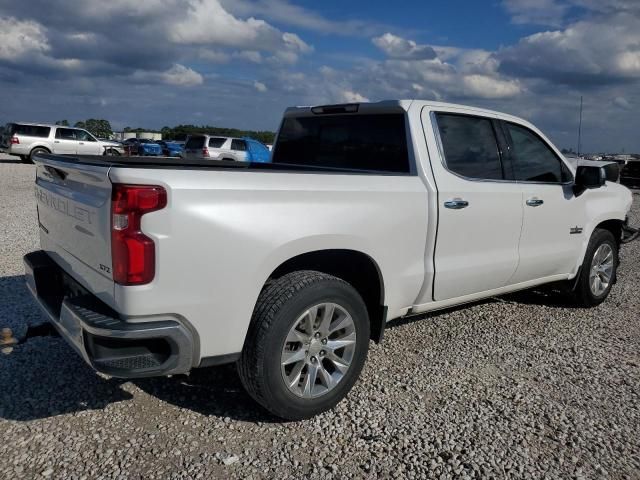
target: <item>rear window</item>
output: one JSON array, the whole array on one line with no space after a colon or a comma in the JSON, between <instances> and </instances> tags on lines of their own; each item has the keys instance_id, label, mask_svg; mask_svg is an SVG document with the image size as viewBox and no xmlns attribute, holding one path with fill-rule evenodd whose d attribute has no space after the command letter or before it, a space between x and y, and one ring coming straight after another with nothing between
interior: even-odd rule
<instances>
[{"instance_id":1,"label":"rear window","mask_svg":"<svg viewBox=\"0 0 640 480\"><path fill-rule=\"evenodd\" d=\"M50 132L50 127L30 125L13 124L12 133L14 135L21 135L33 137L48 137Z\"/></svg>"},{"instance_id":2,"label":"rear window","mask_svg":"<svg viewBox=\"0 0 640 480\"><path fill-rule=\"evenodd\" d=\"M209 141L208 146L212 148L221 148L224 143L225 143L226 139L227 138L218 138L214 137L209 139Z\"/></svg>"},{"instance_id":3,"label":"rear window","mask_svg":"<svg viewBox=\"0 0 640 480\"><path fill-rule=\"evenodd\" d=\"M272 162L276 163L298 165L400 173L410 173L404 114L388 114L335 115L308 117L286 118L280 130Z\"/></svg>"},{"instance_id":4,"label":"rear window","mask_svg":"<svg viewBox=\"0 0 640 480\"><path fill-rule=\"evenodd\" d=\"M198 137L190 137L186 143L185 145L185 149L192 149L194 150L203 148L205 140L205 137L201 136L196 136Z\"/></svg>"}]
</instances>

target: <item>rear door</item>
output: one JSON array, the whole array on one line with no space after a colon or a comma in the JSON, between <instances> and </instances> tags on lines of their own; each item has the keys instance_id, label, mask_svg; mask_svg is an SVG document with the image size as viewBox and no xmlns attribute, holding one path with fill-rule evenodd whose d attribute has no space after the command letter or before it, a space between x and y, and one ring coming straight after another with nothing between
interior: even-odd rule
<instances>
[{"instance_id":1,"label":"rear door","mask_svg":"<svg viewBox=\"0 0 640 480\"><path fill-rule=\"evenodd\" d=\"M514 123L503 122L505 135L509 143L509 154L513 168L513 175L523 194L523 225L519 248L520 261L517 272L512 281L516 283L564 274L573 273L583 240L586 210L584 203L586 196L575 197L573 190L573 175L563 160L539 134L526 126Z\"/></svg>"},{"instance_id":2,"label":"rear door","mask_svg":"<svg viewBox=\"0 0 640 480\"><path fill-rule=\"evenodd\" d=\"M434 257L435 271L433 297L436 301L445 300L490 290L508 285L518 266L518 246L523 216L522 193L518 185L506 180L505 166L498 140L498 122L489 117L477 115L461 109L444 109L437 112L424 111L422 115L431 115L431 120L423 118L423 125L434 125L434 132L437 138L440 158L431 158L431 164L438 191L438 227Z\"/></svg>"},{"instance_id":3,"label":"rear door","mask_svg":"<svg viewBox=\"0 0 640 480\"><path fill-rule=\"evenodd\" d=\"M231 143L231 152L235 161L248 161L248 154L247 143L245 140L237 139L233 139Z\"/></svg>"},{"instance_id":4,"label":"rear door","mask_svg":"<svg viewBox=\"0 0 640 480\"><path fill-rule=\"evenodd\" d=\"M111 271L110 220L111 183L108 177L109 166L89 165L48 159L36 162L36 183L35 190L37 205L41 247L65 270L104 300L111 300L113 293L113 284Z\"/></svg>"},{"instance_id":5,"label":"rear door","mask_svg":"<svg viewBox=\"0 0 640 480\"><path fill-rule=\"evenodd\" d=\"M53 153L58 154L77 154L78 142L76 138L76 130L71 128L65 128L57 127L55 135Z\"/></svg>"}]
</instances>

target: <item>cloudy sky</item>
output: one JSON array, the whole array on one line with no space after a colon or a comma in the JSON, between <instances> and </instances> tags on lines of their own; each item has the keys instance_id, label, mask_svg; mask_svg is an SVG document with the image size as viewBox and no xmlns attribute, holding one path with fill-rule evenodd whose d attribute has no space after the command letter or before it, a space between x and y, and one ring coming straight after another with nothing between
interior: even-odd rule
<instances>
[{"instance_id":1,"label":"cloudy sky","mask_svg":"<svg viewBox=\"0 0 640 480\"><path fill-rule=\"evenodd\" d=\"M142 126L150 128L186 123L275 130L285 106L402 98L422 98L485 106L525 117L540 126L561 147L576 147L579 98L585 96L583 148L590 151L640 151L640 0L404 0L400 2L365 0L337 1L249 0L0 0L0 122L76 120L92 117L109 119L115 128Z\"/></svg>"}]
</instances>

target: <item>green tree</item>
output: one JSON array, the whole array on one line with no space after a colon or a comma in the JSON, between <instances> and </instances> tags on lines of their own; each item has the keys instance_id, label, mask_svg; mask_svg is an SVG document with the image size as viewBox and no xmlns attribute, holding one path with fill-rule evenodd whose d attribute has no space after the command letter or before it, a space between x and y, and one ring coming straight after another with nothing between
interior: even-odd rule
<instances>
[{"instance_id":1,"label":"green tree","mask_svg":"<svg viewBox=\"0 0 640 480\"><path fill-rule=\"evenodd\" d=\"M75 124L75 127L85 129L94 135L98 137L105 138L109 138L113 133L112 128L109 121L104 119L94 119L92 118L85 121L80 121Z\"/></svg>"},{"instance_id":2,"label":"green tree","mask_svg":"<svg viewBox=\"0 0 640 480\"><path fill-rule=\"evenodd\" d=\"M64 119L66 120L59 120L54 123L57 125L64 126L68 126L70 125L68 121L68 120Z\"/></svg>"}]
</instances>

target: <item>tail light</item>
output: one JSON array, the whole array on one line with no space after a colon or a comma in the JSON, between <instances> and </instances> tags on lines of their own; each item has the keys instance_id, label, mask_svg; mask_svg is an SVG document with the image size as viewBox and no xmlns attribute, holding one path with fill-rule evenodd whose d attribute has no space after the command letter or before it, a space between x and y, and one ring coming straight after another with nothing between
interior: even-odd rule
<instances>
[{"instance_id":1,"label":"tail light","mask_svg":"<svg viewBox=\"0 0 640 480\"><path fill-rule=\"evenodd\" d=\"M123 285L141 285L151 282L155 275L155 246L153 240L145 235L141 230L141 218L144 214L165 208L167 201L167 195L165 190L162 186L114 184L112 192L111 215L111 241L113 278L116 283Z\"/></svg>"},{"instance_id":2,"label":"tail light","mask_svg":"<svg viewBox=\"0 0 640 480\"><path fill-rule=\"evenodd\" d=\"M207 147L205 147L202 149L202 153L203 157L209 157L210 155Z\"/></svg>"},{"instance_id":3,"label":"tail light","mask_svg":"<svg viewBox=\"0 0 640 480\"><path fill-rule=\"evenodd\" d=\"M12 136L11 140L11 144L20 144L19 138L16 136Z\"/></svg>"}]
</instances>

